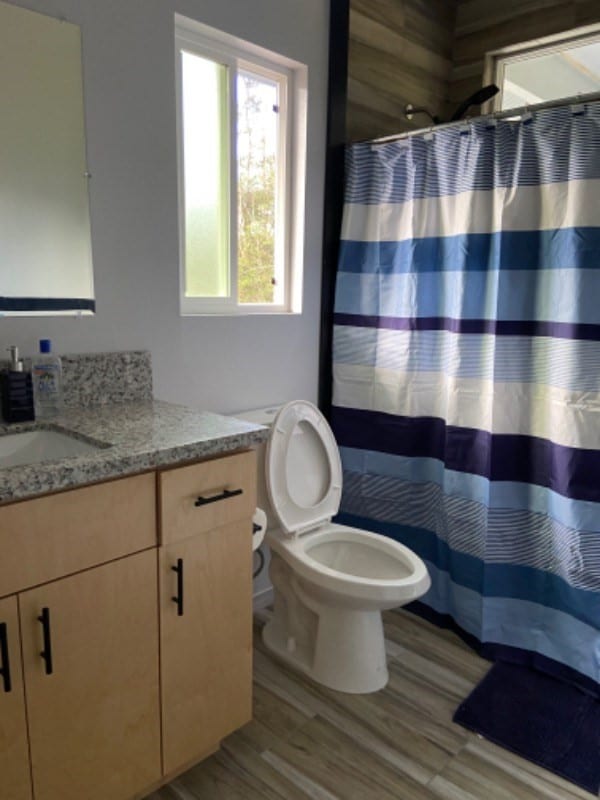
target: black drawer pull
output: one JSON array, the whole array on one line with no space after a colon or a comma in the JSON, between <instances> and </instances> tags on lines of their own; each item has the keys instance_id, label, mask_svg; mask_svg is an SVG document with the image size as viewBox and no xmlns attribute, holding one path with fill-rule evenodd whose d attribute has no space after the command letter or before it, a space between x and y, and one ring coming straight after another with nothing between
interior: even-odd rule
<instances>
[{"instance_id":1,"label":"black drawer pull","mask_svg":"<svg viewBox=\"0 0 600 800\"><path fill-rule=\"evenodd\" d=\"M4 692L9 694L12 690L12 687L8 647L8 638L7 623L0 623L0 674L3 678Z\"/></svg>"},{"instance_id":2,"label":"black drawer pull","mask_svg":"<svg viewBox=\"0 0 600 800\"><path fill-rule=\"evenodd\" d=\"M48 607L43 607L41 615L37 619L42 624L43 634L43 650L39 653L45 664L45 674L49 675L53 674L53 668L52 649L50 623L50 612Z\"/></svg>"},{"instance_id":3,"label":"black drawer pull","mask_svg":"<svg viewBox=\"0 0 600 800\"><path fill-rule=\"evenodd\" d=\"M177 574L177 594L170 599L177 605L177 612L178 616L183 616L184 610L184 587L183 564L183 559L179 558L177 561L177 565L170 568Z\"/></svg>"},{"instance_id":4,"label":"black drawer pull","mask_svg":"<svg viewBox=\"0 0 600 800\"><path fill-rule=\"evenodd\" d=\"M243 489L239 489L231 490L225 489L222 493L208 497L200 496L197 499L194 504L197 507L227 499L243 494Z\"/></svg>"}]
</instances>

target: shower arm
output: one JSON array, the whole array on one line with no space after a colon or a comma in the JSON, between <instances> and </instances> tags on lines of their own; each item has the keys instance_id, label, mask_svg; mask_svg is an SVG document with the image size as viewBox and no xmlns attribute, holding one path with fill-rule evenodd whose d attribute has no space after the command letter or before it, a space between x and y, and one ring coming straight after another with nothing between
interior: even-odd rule
<instances>
[{"instance_id":1,"label":"shower arm","mask_svg":"<svg viewBox=\"0 0 600 800\"><path fill-rule=\"evenodd\" d=\"M565 98L499 111L495 111L488 114L470 118L468 124L472 123L486 120L512 118L548 108L556 108L576 104L582 104L600 101L600 91L577 95ZM374 144L384 144L421 134L426 131L433 130L433 126L427 126L418 130L408 131L374 139L366 139L354 143L358 144L362 142ZM451 122L435 125L435 131L461 126L468 123L464 119Z\"/></svg>"}]
</instances>

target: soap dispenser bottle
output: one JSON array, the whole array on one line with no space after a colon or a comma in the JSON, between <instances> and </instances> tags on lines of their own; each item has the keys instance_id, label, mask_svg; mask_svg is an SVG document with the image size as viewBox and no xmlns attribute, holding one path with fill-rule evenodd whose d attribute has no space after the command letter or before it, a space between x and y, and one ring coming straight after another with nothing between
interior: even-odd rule
<instances>
[{"instance_id":1,"label":"soap dispenser bottle","mask_svg":"<svg viewBox=\"0 0 600 800\"><path fill-rule=\"evenodd\" d=\"M35 409L36 418L43 418L58 414L62 409L62 370L61 359L51 353L52 346L50 339L43 339L39 341L40 353L32 359L32 373Z\"/></svg>"},{"instance_id":2,"label":"soap dispenser bottle","mask_svg":"<svg viewBox=\"0 0 600 800\"><path fill-rule=\"evenodd\" d=\"M23 363L19 358L18 349L15 345L8 348L10 355L10 361L8 369L1 374L2 415L5 421L10 423L30 421L34 420L34 410L33 391L31 373L23 370Z\"/></svg>"}]
</instances>

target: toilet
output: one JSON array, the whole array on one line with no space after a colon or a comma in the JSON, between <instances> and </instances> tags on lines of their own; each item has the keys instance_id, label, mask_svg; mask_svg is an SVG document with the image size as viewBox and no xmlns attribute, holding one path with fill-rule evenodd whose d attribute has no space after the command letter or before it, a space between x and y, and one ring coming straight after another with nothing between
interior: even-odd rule
<instances>
[{"instance_id":1,"label":"toilet","mask_svg":"<svg viewBox=\"0 0 600 800\"><path fill-rule=\"evenodd\" d=\"M388 677L381 611L401 606L423 595L430 588L430 579L424 562L407 547L379 534L330 522L339 509L342 488L342 470L338 448L330 427L320 411L308 401L294 401L282 407L274 418L265 456L265 477L271 515L279 525L267 531L266 539L271 551L270 575L274 590L274 613L263 629L263 640L267 648L281 659L325 686L347 693L370 693L385 687Z\"/></svg>"}]
</instances>

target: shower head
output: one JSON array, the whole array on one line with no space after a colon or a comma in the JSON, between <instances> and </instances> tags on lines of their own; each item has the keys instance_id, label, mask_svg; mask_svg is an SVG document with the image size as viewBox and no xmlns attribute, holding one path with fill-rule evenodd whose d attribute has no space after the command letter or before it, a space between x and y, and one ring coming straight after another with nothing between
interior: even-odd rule
<instances>
[{"instance_id":1,"label":"shower head","mask_svg":"<svg viewBox=\"0 0 600 800\"><path fill-rule=\"evenodd\" d=\"M453 122L461 119L471 106L479 106L481 105L493 97L499 92L499 88L493 83L482 88L473 94L468 98L457 108L450 121Z\"/></svg>"},{"instance_id":2,"label":"shower head","mask_svg":"<svg viewBox=\"0 0 600 800\"><path fill-rule=\"evenodd\" d=\"M490 84L480 89L467 98L456 110L450 120L450 122L460 121L471 106L480 106L499 92L499 88L494 84ZM409 103L404 107L404 112L407 119L411 121L415 114L424 114L428 116L434 125L442 124L442 120L438 116L434 115L425 107L418 107Z\"/></svg>"}]
</instances>

